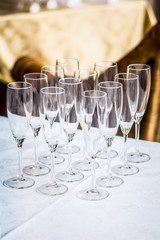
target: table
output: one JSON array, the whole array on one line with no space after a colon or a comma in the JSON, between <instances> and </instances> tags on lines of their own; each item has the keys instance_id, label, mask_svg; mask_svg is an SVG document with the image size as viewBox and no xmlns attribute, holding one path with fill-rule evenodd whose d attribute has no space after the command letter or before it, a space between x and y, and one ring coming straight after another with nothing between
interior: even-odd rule
<instances>
[{"instance_id":1,"label":"table","mask_svg":"<svg viewBox=\"0 0 160 240\"><path fill-rule=\"evenodd\" d=\"M74 57L79 59L80 63L80 68L93 68L93 64L97 61L108 60L117 61L133 49L144 37L157 21L150 5L145 1L130 1L114 4L97 4L93 5L87 4L83 4L79 7L59 9L56 10L40 12L35 14L27 13L12 14L0 17L0 80L6 83L13 81L11 74L11 71L16 61L23 56L27 56L40 61L42 65L55 64L55 59L63 57Z\"/></svg>"},{"instance_id":2,"label":"table","mask_svg":"<svg viewBox=\"0 0 160 240\"><path fill-rule=\"evenodd\" d=\"M10 189L3 186L2 181L7 178L13 176L17 173L17 153L16 144L11 134L7 118L0 117L0 182L0 236L5 240L17 240L21 239L26 240L30 239L65 240L104 240L108 239L121 240L127 239L132 240L138 239L145 240L156 240L160 238L160 190L159 186L160 178L160 143L140 141L140 148L151 156L151 161L141 164L137 164L140 170L138 174L132 176L124 177L124 184L116 188L108 189L109 197L103 200L93 202L81 200L76 197L76 192L84 188L89 185L91 180L89 172L84 173L84 179L80 182L68 184L69 190L65 195L54 197L44 196L36 192L35 189L40 184L47 182L49 175L34 178L37 183L31 188L23 190ZM23 148L23 164L24 166L33 160L33 138L31 130L29 130ZM123 147L123 141L122 137L116 137L113 143L113 148L117 150L120 156L112 161L112 166L120 161ZM74 144L80 145L81 151L73 155L73 162L81 157L83 144L82 132L78 130L75 136ZM105 173L107 168L106 160L96 159L100 166L96 173L96 177L100 176ZM41 132L39 142L39 155L48 150L48 149ZM56 173L66 167L67 161L56 166ZM128 139L128 152L134 146L134 139Z\"/></svg>"}]
</instances>

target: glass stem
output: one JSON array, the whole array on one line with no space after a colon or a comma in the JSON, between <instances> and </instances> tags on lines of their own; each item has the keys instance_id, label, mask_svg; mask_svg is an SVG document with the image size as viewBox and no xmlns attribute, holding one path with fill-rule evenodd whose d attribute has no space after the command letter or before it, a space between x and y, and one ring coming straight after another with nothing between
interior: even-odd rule
<instances>
[{"instance_id":1,"label":"glass stem","mask_svg":"<svg viewBox=\"0 0 160 240\"><path fill-rule=\"evenodd\" d=\"M83 162L84 164L88 162L88 157L87 146L87 142L84 136L83 149Z\"/></svg>"},{"instance_id":2,"label":"glass stem","mask_svg":"<svg viewBox=\"0 0 160 240\"><path fill-rule=\"evenodd\" d=\"M139 144L140 130L140 123L139 122L135 122L135 137L136 141L135 146L135 152L138 153L139 153Z\"/></svg>"},{"instance_id":3,"label":"glass stem","mask_svg":"<svg viewBox=\"0 0 160 240\"><path fill-rule=\"evenodd\" d=\"M51 163L51 174L50 183L51 185L55 185L56 184L55 171L55 163L54 159L55 155L54 157L55 151L56 150L51 149L50 153Z\"/></svg>"},{"instance_id":4,"label":"glass stem","mask_svg":"<svg viewBox=\"0 0 160 240\"><path fill-rule=\"evenodd\" d=\"M124 157L123 155L124 165L126 167L128 167L127 154L127 144L128 134L124 134L123 137L124 135Z\"/></svg>"},{"instance_id":5,"label":"glass stem","mask_svg":"<svg viewBox=\"0 0 160 240\"><path fill-rule=\"evenodd\" d=\"M68 172L70 173L74 172L72 170L72 141L68 141Z\"/></svg>"},{"instance_id":6,"label":"glass stem","mask_svg":"<svg viewBox=\"0 0 160 240\"><path fill-rule=\"evenodd\" d=\"M19 158L18 167L18 173L17 177L19 178L23 177L22 170L22 144L24 140L25 139L17 139L18 154Z\"/></svg>"},{"instance_id":7,"label":"glass stem","mask_svg":"<svg viewBox=\"0 0 160 240\"><path fill-rule=\"evenodd\" d=\"M95 172L95 158L97 157L93 156L91 157L92 165L92 189L96 189L96 185Z\"/></svg>"},{"instance_id":8,"label":"glass stem","mask_svg":"<svg viewBox=\"0 0 160 240\"><path fill-rule=\"evenodd\" d=\"M37 149L38 143L38 136L40 129L41 128L33 128L34 138L34 140L35 144L34 142L35 154L35 164L34 162L35 166L39 166L38 157L38 147Z\"/></svg>"},{"instance_id":9,"label":"glass stem","mask_svg":"<svg viewBox=\"0 0 160 240\"><path fill-rule=\"evenodd\" d=\"M108 162L107 160L108 165L107 174L107 178L111 178L112 174L111 169L111 161L110 156L111 150L111 146L108 146L107 153Z\"/></svg>"}]
</instances>

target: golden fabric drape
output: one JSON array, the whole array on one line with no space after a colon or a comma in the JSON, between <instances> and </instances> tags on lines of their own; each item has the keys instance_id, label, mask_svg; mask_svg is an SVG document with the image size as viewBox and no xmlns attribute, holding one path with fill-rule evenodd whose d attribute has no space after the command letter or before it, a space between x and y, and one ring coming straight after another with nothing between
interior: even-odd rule
<instances>
[{"instance_id":1,"label":"golden fabric drape","mask_svg":"<svg viewBox=\"0 0 160 240\"><path fill-rule=\"evenodd\" d=\"M156 22L156 19L150 6L146 1L136 1L134 2L122 2L118 4L108 5L91 5L85 4L78 8L62 9L52 11L42 12L35 14L25 13L0 16L0 80L6 83L12 81L10 74L10 72L14 64L20 57L25 56L36 58L44 64L54 64L56 59L62 57L74 57L79 59L81 68L86 68L93 67L94 61L107 60L117 61L135 47L143 38L144 36Z\"/></svg>"}]
</instances>

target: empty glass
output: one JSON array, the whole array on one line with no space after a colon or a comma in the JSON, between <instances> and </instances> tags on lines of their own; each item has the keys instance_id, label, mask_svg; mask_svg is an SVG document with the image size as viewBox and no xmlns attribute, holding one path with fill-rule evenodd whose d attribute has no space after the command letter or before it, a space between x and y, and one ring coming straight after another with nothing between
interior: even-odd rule
<instances>
[{"instance_id":1,"label":"empty glass","mask_svg":"<svg viewBox=\"0 0 160 240\"><path fill-rule=\"evenodd\" d=\"M34 164L32 165L27 166L23 168L23 172L29 175L35 176L39 176L43 175L48 174L50 170L47 166L39 164L38 157L38 151L37 147L38 139L39 132L42 126L42 124L40 118L39 108L40 100L40 89L47 86L48 82L47 77L47 75L42 73L29 73L24 75L24 81L29 83L32 85L33 97L33 105L31 117L30 125L33 131L34 137L34 147L35 153Z\"/></svg>"},{"instance_id":2,"label":"empty glass","mask_svg":"<svg viewBox=\"0 0 160 240\"><path fill-rule=\"evenodd\" d=\"M50 182L42 185L37 188L37 191L43 194L53 196L59 195L65 193L68 189L65 185L57 183L55 178L54 159L54 154L58 145L58 143L62 133L64 117L65 101L65 93L64 89L57 87L47 87L41 89L40 102L40 113L42 124L43 133L46 141L50 149L50 154L52 166Z\"/></svg>"},{"instance_id":3,"label":"empty glass","mask_svg":"<svg viewBox=\"0 0 160 240\"><path fill-rule=\"evenodd\" d=\"M58 82L59 82L60 79L64 77L64 70L61 66L51 65L46 65L41 68L41 72L47 75L48 79L48 86L53 87L59 86ZM39 157L39 161L44 164L51 165L51 163L50 152ZM64 157L59 155L55 155L55 164L59 164L65 161Z\"/></svg>"},{"instance_id":4,"label":"empty glass","mask_svg":"<svg viewBox=\"0 0 160 240\"><path fill-rule=\"evenodd\" d=\"M111 163L110 156L112 143L114 139L118 129L122 110L123 96L123 88L121 83L117 82L112 82L108 81L106 82L102 82L98 84L99 91L100 90L106 92L107 96L107 115L102 115L100 119L100 131L102 131L102 135L103 135L107 146L108 152L108 167L106 176L99 177L97 180L97 184L102 187L115 187L120 186L123 182L124 181L120 178L112 175L111 167Z\"/></svg>"},{"instance_id":5,"label":"empty glass","mask_svg":"<svg viewBox=\"0 0 160 240\"><path fill-rule=\"evenodd\" d=\"M123 164L117 165L112 168L112 171L117 174L126 176L136 174L139 170L138 168L132 165L128 164L127 157L127 145L126 147L128 135L133 124L134 119L137 109L139 93L139 80L138 75L130 73L120 73L115 76L115 81L122 83L123 87L123 102L122 113L120 119L120 127L123 134L124 140L123 162Z\"/></svg>"},{"instance_id":6,"label":"empty glass","mask_svg":"<svg viewBox=\"0 0 160 240\"><path fill-rule=\"evenodd\" d=\"M82 93L82 119L81 124L82 122L82 127L84 130L85 137L87 141L88 152L90 156L92 163L92 185L88 188L77 192L77 197L81 199L88 200L100 200L105 198L109 196L108 192L104 189L98 188L96 184L95 175L95 159L99 148L101 135L101 131L99 129L100 121L99 121L102 117L106 116L107 105L106 98L106 93L101 91L94 90L90 90ZM95 120L97 123L97 127L93 127L95 126Z\"/></svg>"},{"instance_id":7,"label":"empty glass","mask_svg":"<svg viewBox=\"0 0 160 240\"><path fill-rule=\"evenodd\" d=\"M81 69L77 71L75 71L75 78L81 81L82 81L83 89L83 91L89 90L93 90L96 89L97 83L97 73L95 70L87 69ZM79 160L72 163L74 164L72 164L74 168L83 171L88 171L92 169L92 163L88 157L87 147L87 142L85 138L85 133L84 135L83 127L82 129L84 140L83 156L82 160ZM95 168L98 168L99 164L95 162Z\"/></svg>"},{"instance_id":8,"label":"empty glass","mask_svg":"<svg viewBox=\"0 0 160 240\"><path fill-rule=\"evenodd\" d=\"M149 97L151 85L151 73L150 66L149 66L145 64L130 64L132 65L128 65L127 70L128 73L133 73L138 75L139 77L139 92L138 107L136 112L134 122L135 120L135 136L136 142L135 147L135 151L130 153L127 155L128 159L128 161L136 163L146 162L146 161L150 160L150 156L148 154L144 153L143 153L139 150L139 146L140 128L140 123L144 115L147 105Z\"/></svg>"},{"instance_id":9,"label":"empty glass","mask_svg":"<svg viewBox=\"0 0 160 240\"><path fill-rule=\"evenodd\" d=\"M79 69L79 61L75 58L60 58L56 60L56 65L59 66L63 67L64 71L64 76L67 77L74 77L74 73ZM60 144L57 148L57 152L63 154L68 154L68 152L67 145L65 144ZM71 147L72 153L76 153L81 149L78 146L74 145L72 145L72 149Z\"/></svg>"},{"instance_id":10,"label":"empty glass","mask_svg":"<svg viewBox=\"0 0 160 240\"><path fill-rule=\"evenodd\" d=\"M76 78L64 78L59 81L59 86L65 89L65 96L66 102L65 113L65 117L63 127L65 133L68 139L68 169L65 171L61 172L56 175L57 179L67 182L73 182L81 180L84 177L82 173L79 172L72 169L72 162L71 158L72 156L71 145L75 134L77 129L80 122L81 107L82 93L82 82L77 80Z\"/></svg>"},{"instance_id":11,"label":"empty glass","mask_svg":"<svg viewBox=\"0 0 160 240\"><path fill-rule=\"evenodd\" d=\"M118 72L118 67L117 63L110 61L99 61L94 64L94 69L97 71L98 75L98 79L97 84L101 82L110 81L114 81L115 77L115 76ZM101 140L101 145L99 150L97 154L98 159L99 158L106 159L108 156L108 152L105 141L104 137L102 137ZM111 149L110 158L114 158L118 155L117 151Z\"/></svg>"},{"instance_id":12,"label":"empty glass","mask_svg":"<svg viewBox=\"0 0 160 240\"><path fill-rule=\"evenodd\" d=\"M20 189L28 188L34 185L35 181L30 178L26 177L23 176L22 171L22 146L26 136L27 131L28 131L32 110L32 85L28 83L20 82L12 82L14 83L9 83L7 86L7 112L10 126L13 137L14 137L17 144L19 157L18 172L17 176L15 177L10 178L4 181L3 184L8 187Z\"/></svg>"}]
</instances>

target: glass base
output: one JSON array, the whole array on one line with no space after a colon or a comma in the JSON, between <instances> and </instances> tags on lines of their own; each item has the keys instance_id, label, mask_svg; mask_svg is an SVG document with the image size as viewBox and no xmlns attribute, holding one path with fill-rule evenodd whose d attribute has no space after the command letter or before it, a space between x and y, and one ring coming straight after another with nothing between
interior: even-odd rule
<instances>
[{"instance_id":1,"label":"glass base","mask_svg":"<svg viewBox=\"0 0 160 240\"><path fill-rule=\"evenodd\" d=\"M65 172L61 172L56 175L56 178L61 181L66 182L74 182L82 180L84 177L84 175L82 173L73 171L71 172L67 172L67 171Z\"/></svg>"},{"instance_id":2,"label":"glass base","mask_svg":"<svg viewBox=\"0 0 160 240\"><path fill-rule=\"evenodd\" d=\"M94 188L89 188L91 189L82 190L78 192L77 191L77 195L76 193L77 197L83 200L96 201L104 199L108 197L109 195L109 193L105 190Z\"/></svg>"},{"instance_id":3,"label":"glass base","mask_svg":"<svg viewBox=\"0 0 160 240\"><path fill-rule=\"evenodd\" d=\"M139 152L132 152L128 154L127 153L127 158L129 162L138 163L146 162L150 160L152 158L147 154Z\"/></svg>"},{"instance_id":4,"label":"glass base","mask_svg":"<svg viewBox=\"0 0 160 240\"><path fill-rule=\"evenodd\" d=\"M137 167L130 165L117 165L113 167L112 170L114 173L119 175L126 176L133 175L139 172L139 169Z\"/></svg>"},{"instance_id":5,"label":"glass base","mask_svg":"<svg viewBox=\"0 0 160 240\"><path fill-rule=\"evenodd\" d=\"M23 189L32 187L35 183L36 182L32 179L25 177L21 176L23 177L16 177L10 178L4 181L3 184L4 186L17 189Z\"/></svg>"},{"instance_id":6,"label":"glass base","mask_svg":"<svg viewBox=\"0 0 160 240\"><path fill-rule=\"evenodd\" d=\"M49 152L48 154L44 155L39 157L39 162L43 163L41 164L51 165L51 160ZM65 160L66 159L62 156L55 156L54 159L54 164L60 164L64 162Z\"/></svg>"},{"instance_id":7,"label":"glass base","mask_svg":"<svg viewBox=\"0 0 160 240\"><path fill-rule=\"evenodd\" d=\"M57 153L64 154L68 154L68 149L66 144L62 144L64 145L58 145L57 149L56 150ZM76 153L80 151L80 148L76 145L72 145L72 150L71 154L72 154Z\"/></svg>"},{"instance_id":8,"label":"glass base","mask_svg":"<svg viewBox=\"0 0 160 240\"><path fill-rule=\"evenodd\" d=\"M68 190L67 186L57 183L56 184L52 184L48 183L49 184L40 185L42 186L37 187L36 191L42 194L51 196L55 196L63 194L67 192Z\"/></svg>"},{"instance_id":9,"label":"glass base","mask_svg":"<svg viewBox=\"0 0 160 240\"><path fill-rule=\"evenodd\" d=\"M117 187L123 184L124 182L121 178L114 176L107 176L109 177L103 176L105 177L101 177L96 180L97 184L102 187L112 188L113 187Z\"/></svg>"},{"instance_id":10,"label":"glass base","mask_svg":"<svg viewBox=\"0 0 160 240\"><path fill-rule=\"evenodd\" d=\"M92 162L90 161L84 161L78 160L80 161L76 161L72 163L73 168L74 168L81 171L91 171L92 169ZM95 163L95 168L96 170L99 166L99 165L96 161Z\"/></svg>"},{"instance_id":11,"label":"glass base","mask_svg":"<svg viewBox=\"0 0 160 240\"><path fill-rule=\"evenodd\" d=\"M108 157L107 149L103 149L99 151L98 152L96 155L97 158L105 159L109 158ZM114 158L118 156L118 152L114 150L111 150L110 157L110 158Z\"/></svg>"},{"instance_id":12,"label":"glass base","mask_svg":"<svg viewBox=\"0 0 160 240\"><path fill-rule=\"evenodd\" d=\"M48 174L50 172L50 168L47 167L43 165L39 165L35 166L36 165L29 165L31 166L27 166L23 168L23 172L28 175L35 176L40 176Z\"/></svg>"}]
</instances>

